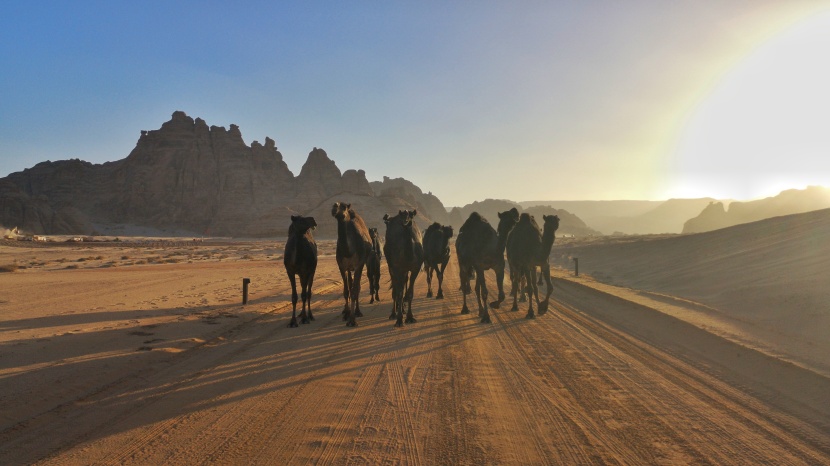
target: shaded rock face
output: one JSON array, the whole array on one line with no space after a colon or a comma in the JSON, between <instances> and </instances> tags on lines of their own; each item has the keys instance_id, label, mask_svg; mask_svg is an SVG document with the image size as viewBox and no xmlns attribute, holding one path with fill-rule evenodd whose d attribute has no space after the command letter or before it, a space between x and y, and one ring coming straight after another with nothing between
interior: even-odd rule
<instances>
[{"instance_id":1,"label":"shaded rock face","mask_svg":"<svg viewBox=\"0 0 830 466\"><path fill-rule=\"evenodd\" d=\"M696 217L689 220L684 224L682 233L699 233L757 221L773 217L801 213L830 208L830 188L812 186L802 190L794 189L783 191L776 196L754 201L730 203L727 210L721 202L711 203Z\"/></svg>"},{"instance_id":2,"label":"shaded rock face","mask_svg":"<svg viewBox=\"0 0 830 466\"><path fill-rule=\"evenodd\" d=\"M558 215L561 221L557 234L562 235L591 236L600 236L601 233L591 228L577 216L563 209L557 209L551 206L536 206L525 209L519 204L508 200L487 199L469 204L463 207L454 207L449 214L449 222L454 228L459 229L473 212L477 212L490 222L498 223L498 213L515 208L520 213L525 212L534 216L539 223L544 215Z\"/></svg>"},{"instance_id":3,"label":"shaded rock face","mask_svg":"<svg viewBox=\"0 0 830 466\"><path fill-rule=\"evenodd\" d=\"M443 203L435 196L431 192L425 193L417 186L413 183L403 178L391 178L385 175L382 182L374 182L370 183L372 192L377 196L389 198L399 198L416 208L421 212L428 212L433 220L441 224L445 224L449 223L449 215Z\"/></svg>"},{"instance_id":4,"label":"shaded rock face","mask_svg":"<svg viewBox=\"0 0 830 466\"><path fill-rule=\"evenodd\" d=\"M38 234L95 234L93 224L128 224L189 231L195 234L243 237L281 236L286 234L291 215L307 213L339 193L375 197L363 170L348 170L343 174L322 148L313 148L297 177L289 170L273 139L266 137L264 145L254 140L249 147L244 141L240 130L235 124L228 127L208 126L206 122L177 110L158 130L142 131L136 146L125 159L98 165L76 160L45 162L0 180L0 225ZM388 206L411 204L392 200Z\"/></svg>"}]
</instances>

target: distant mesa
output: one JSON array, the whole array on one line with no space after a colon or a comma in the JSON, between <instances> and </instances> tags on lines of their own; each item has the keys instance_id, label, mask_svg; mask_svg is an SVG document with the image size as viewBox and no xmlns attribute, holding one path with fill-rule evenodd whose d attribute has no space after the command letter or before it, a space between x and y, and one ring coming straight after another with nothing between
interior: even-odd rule
<instances>
[{"instance_id":1,"label":"distant mesa","mask_svg":"<svg viewBox=\"0 0 830 466\"><path fill-rule=\"evenodd\" d=\"M752 222L774 217L808 212L822 209L830 208L830 188L816 186L812 186L802 190L793 189L784 191L776 196L753 201L741 202L732 202L726 207L723 202L711 202L698 215L684 223L683 233L700 233Z\"/></svg>"}]
</instances>

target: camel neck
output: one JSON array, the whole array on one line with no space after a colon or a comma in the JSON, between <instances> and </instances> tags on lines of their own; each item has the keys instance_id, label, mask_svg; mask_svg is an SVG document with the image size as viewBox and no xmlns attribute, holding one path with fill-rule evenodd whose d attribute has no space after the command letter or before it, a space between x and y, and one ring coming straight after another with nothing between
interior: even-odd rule
<instances>
[{"instance_id":1,"label":"camel neck","mask_svg":"<svg viewBox=\"0 0 830 466\"><path fill-rule=\"evenodd\" d=\"M549 232L545 231L543 234L542 238L541 251L544 257L548 257L552 248L555 238L555 231Z\"/></svg>"},{"instance_id":2,"label":"camel neck","mask_svg":"<svg viewBox=\"0 0 830 466\"><path fill-rule=\"evenodd\" d=\"M342 253L346 255L350 255L349 247L349 243L347 238L346 219L337 219L338 225L338 229L337 250Z\"/></svg>"},{"instance_id":3,"label":"camel neck","mask_svg":"<svg viewBox=\"0 0 830 466\"><path fill-rule=\"evenodd\" d=\"M499 234L498 237L497 243L498 251L503 254L504 254L506 247L506 235L503 236Z\"/></svg>"}]
</instances>

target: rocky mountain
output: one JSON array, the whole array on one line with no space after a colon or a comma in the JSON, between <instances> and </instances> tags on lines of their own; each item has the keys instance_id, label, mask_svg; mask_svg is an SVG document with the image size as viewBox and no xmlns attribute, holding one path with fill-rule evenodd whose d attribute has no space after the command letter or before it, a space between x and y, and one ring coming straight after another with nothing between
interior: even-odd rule
<instances>
[{"instance_id":1,"label":"rocky mountain","mask_svg":"<svg viewBox=\"0 0 830 466\"><path fill-rule=\"evenodd\" d=\"M389 198L397 198L402 199L422 210L429 213L433 220L442 224L449 224L449 214L441 201L434 195L431 192L425 193L417 186L413 183L403 178L391 178L384 176L382 181L371 182L370 185L375 195L380 197Z\"/></svg>"},{"instance_id":2,"label":"rocky mountain","mask_svg":"<svg viewBox=\"0 0 830 466\"><path fill-rule=\"evenodd\" d=\"M786 190L776 196L754 201L742 202L731 202L727 209L722 202L710 202L699 215L685 222L682 233L696 233L705 232L779 216L802 213L823 209L830 208L830 188L812 186L802 190Z\"/></svg>"},{"instance_id":3,"label":"rocky mountain","mask_svg":"<svg viewBox=\"0 0 830 466\"><path fill-rule=\"evenodd\" d=\"M324 216L318 222L322 234L329 234L330 207L334 200L352 199L358 212L365 206L372 214L395 213L399 208L418 209L422 222L432 221L431 210L437 219L446 216L446 210L437 198L423 193L405 180L393 182L412 186L397 192L390 186L378 195L368 181L363 170L340 170L323 149L313 148L297 177L290 171L272 138L246 145L237 126L224 127L210 126L200 118L194 119L177 110L158 130L142 131L135 148L125 159L95 165L81 160L48 161L0 179L0 225L19 228L29 234L90 234L116 231L125 224L219 236L252 237L279 237L286 233L291 215L313 213Z\"/></svg>"},{"instance_id":4,"label":"rocky mountain","mask_svg":"<svg viewBox=\"0 0 830 466\"><path fill-rule=\"evenodd\" d=\"M582 236L601 235L601 233L591 228L577 216L563 209L557 209L549 205L532 207L525 209L518 203L507 200L486 199L469 204L463 207L454 207L449 214L449 222L457 231L472 212L477 212L489 221L495 228L499 222L498 213L515 207L520 212L527 212L536 217L538 222L541 226L542 215L558 215L560 219L560 226L557 232L557 236L568 235Z\"/></svg>"},{"instance_id":5,"label":"rocky mountain","mask_svg":"<svg viewBox=\"0 0 830 466\"><path fill-rule=\"evenodd\" d=\"M524 202L520 204L526 208L538 205L554 205L561 209L565 209L580 217L590 227L608 235L613 234L644 234L681 233L684 223L689 219L699 214L703 208L716 199L708 198L700 199L672 199L665 201L540 201Z\"/></svg>"}]
</instances>

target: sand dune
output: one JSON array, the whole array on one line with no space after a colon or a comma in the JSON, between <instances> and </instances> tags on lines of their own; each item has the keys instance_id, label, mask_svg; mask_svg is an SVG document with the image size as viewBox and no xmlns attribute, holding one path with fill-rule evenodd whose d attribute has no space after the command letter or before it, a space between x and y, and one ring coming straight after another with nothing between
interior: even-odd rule
<instances>
[{"instance_id":1,"label":"sand dune","mask_svg":"<svg viewBox=\"0 0 830 466\"><path fill-rule=\"evenodd\" d=\"M704 306L697 306L701 313L718 318L741 330L741 337L823 373L830 374L830 248L830 209L780 217L700 234L676 236L628 237L583 242L564 239L555 247L554 260L561 266L574 269L573 257L578 257L580 271L602 282L685 298Z\"/></svg>"},{"instance_id":2,"label":"sand dune","mask_svg":"<svg viewBox=\"0 0 830 466\"><path fill-rule=\"evenodd\" d=\"M692 300L615 286L557 269L552 311L532 321L503 309L493 312L493 325L482 325L474 315L462 316L457 267L451 260L445 284L446 300L426 299L423 277L416 283L415 323L396 330L389 320L388 276L384 264L381 303L362 305L365 315L352 330L339 319L343 301L332 241L323 241L313 300L317 321L294 330L287 327L291 310L279 243L260 242L93 245L0 245L2 262L18 268L0 275L0 464L564 464L744 464L748 463L827 464L830 460L830 378L742 344L756 342L757 334L740 334L750 324ZM676 238L595 246L611 264L654 249L677 260L687 256L688 242L727 244L728 238ZM643 267L641 282L685 284L665 268L662 274ZM251 278L248 305L241 305L242 278ZM590 248L556 244L590 258ZM753 243L748 240L730 245L736 253ZM767 237L773 237L777 227L766 226ZM617 268L605 271L614 280Z\"/></svg>"}]
</instances>

